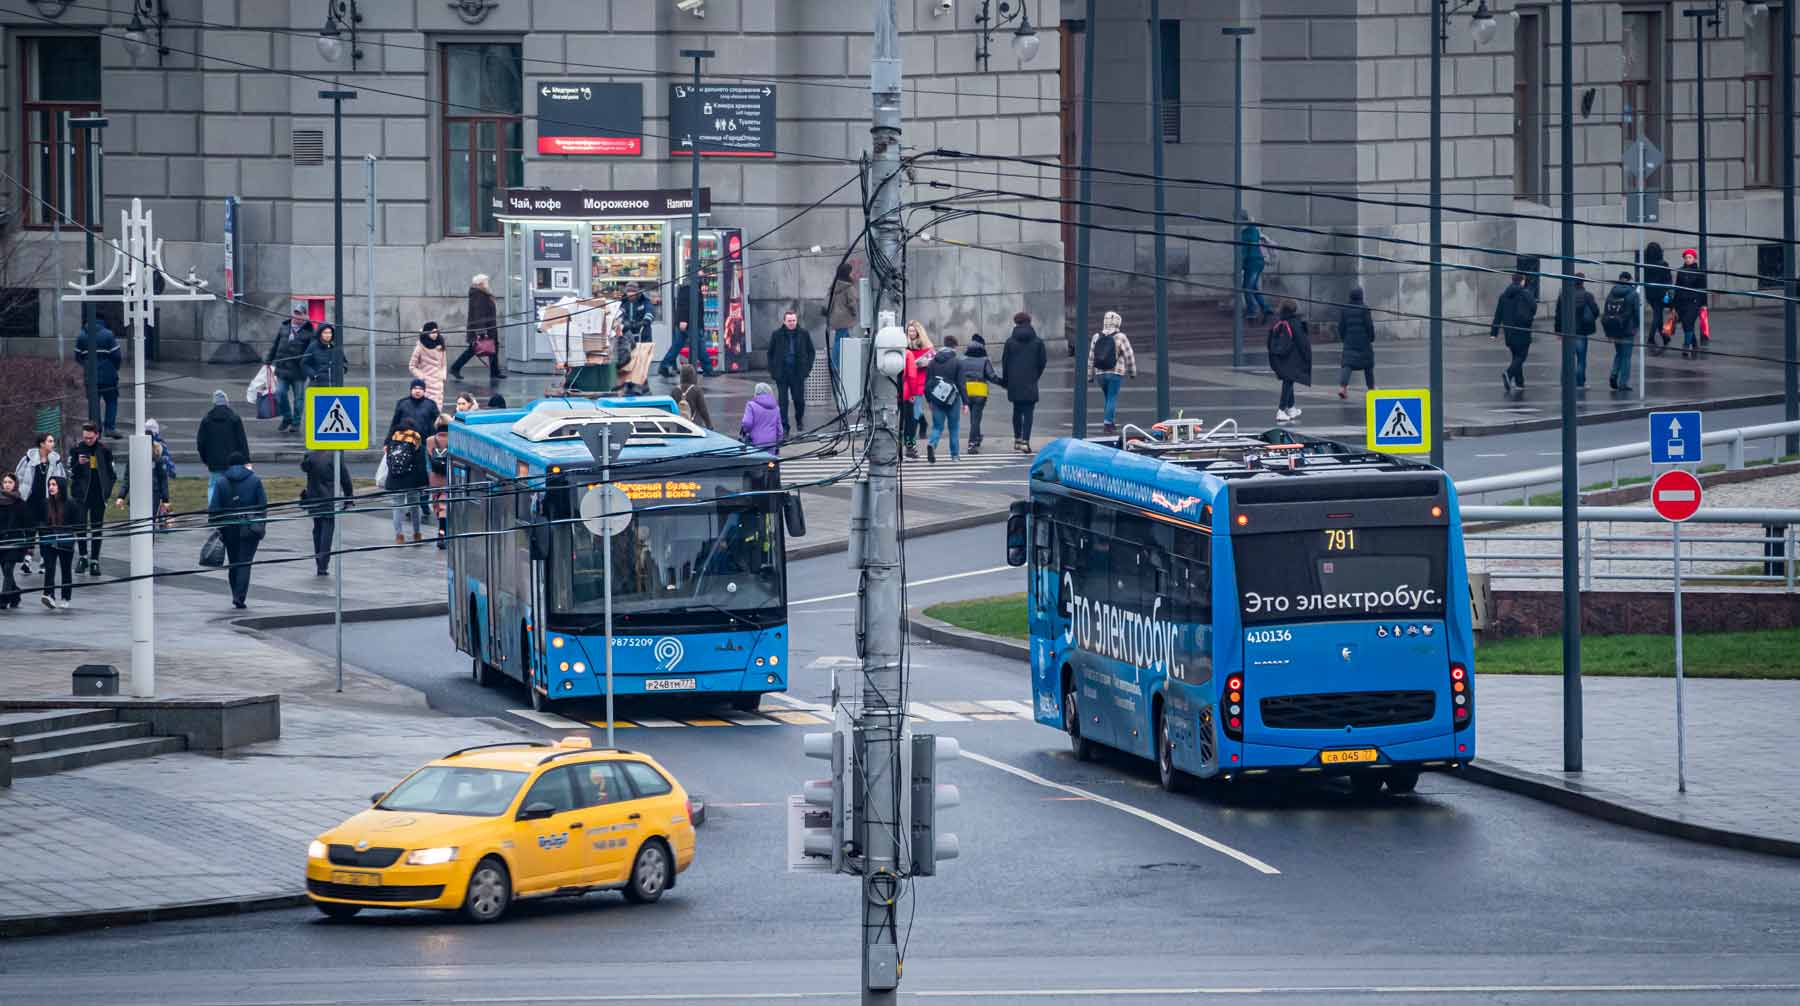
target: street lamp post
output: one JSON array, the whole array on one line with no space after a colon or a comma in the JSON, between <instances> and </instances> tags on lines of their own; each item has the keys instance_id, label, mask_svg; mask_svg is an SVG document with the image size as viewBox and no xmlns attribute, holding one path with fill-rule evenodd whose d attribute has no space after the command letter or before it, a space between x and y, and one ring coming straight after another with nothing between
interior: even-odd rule
<instances>
[{"instance_id":1,"label":"street lamp post","mask_svg":"<svg viewBox=\"0 0 1800 1006\"><path fill-rule=\"evenodd\" d=\"M1800 354L1797 337L1797 321L1795 271L1796 260L1795 125L1794 0L1790 0L1781 7L1782 91L1783 290L1784 294L1784 415L1789 422L1800 420L1800 364L1795 360ZM1800 453L1800 434L1788 434L1784 450L1789 454Z\"/></svg>"},{"instance_id":2,"label":"street lamp post","mask_svg":"<svg viewBox=\"0 0 1800 1006\"><path fill-rule=\"evenodd\" d=\"M710 361L703 360L702 354L706 352L703 323L702 286L700 280L700 237L699 233L700 179L700 116L696 113L688 118L696 127L691 140L691 204L689 253L685 283L689 289L688 347L697 371L710 372ZM699 89L701 85L701 59L715 57L716 51L708 49L682 49L680 55L693 61L691 101L695 109L699 107Z\"/></svg>"},{"instance_id":3,"label":"street lamp post","mask_svg":"<svg viewBox=\"0 0 1800 1006\"><path fill-rule=\"evenodd\" d=\"M1575 384L1576 352L1576 297L1561 297L1561 331L1567 334L1561 341L1561 484L1563 624L1562 645L1564 685L1564 771L1581 772L1583 723L1580 678L1581 604L1579 571L1580 545L1578 530L1578 449ZM1576 235L1574 214L1573 75L1574 29L1573 0L1562 0L1561 34L1561 190L1562 288L1575 281Z\"/></svg>"},{"instance_id":4,"label":"street lamp post","mask_svg":"<svg viewBox=\"0 0 1800 1006\"><path fill-rule=\"evenodd\" d=\"M1171 416L1171 393L1168 328L1166 195L1165 191L1163 119L1164 115L1163 66L1167 55L1162 41L1160 0L1150 0L1149 34L1152 51L1151 65L1152 111L1149 133L1152 146L1152 170L1155 177L1154 196L1155 224L1154 248L1155 272L1154 288L1156 356L1156 419L1160 421ZM1088 335L1085 328L1076 335L1085 340Z\"/></svg>"},{"instance_id":5,"label":"street lamp post","mask_svg":"<svg viewBox=\"0 0 1800 1006\"><path fill-rule=\"evenodd\" d=\"M1068 341L1075 358L1075 370L1073 406L1073 435L1077 438L1085 437L1087 432L1087 386L1089 358L1089 341L1086 337L1090 298L1090 263L1092 207L1093 95L1095 75L1095 39L1098 28L1097 0L1087 0L1083 33L1082 108L1080 129L1078 222L1076 236L1077 287L1074 326Z\"/></svg>"},{"instance_id":6,"label":"street lamp post","mask_svg":"<svg viewBox=\"0 0 1800 1006\"><path fill-rule=\"evenodd\" d=\"M1233 179L1234 210L1232 227L1233 266L1232 287L1234 291L1231 306L1233 318L1233 368L1245 367L1244 316L1248 309L1246 290L1241 288L1246 250L1240 237L1244 220L1243 195L1243 48L1244 38L1255 33L1255 28L1246 26L1228 26L1221 29L1222 34L1234 40L1234 156Z\"/></svg>"},{"instance_id":7,"label":"street lamp post","mask_svg":"<svg viewBox=\"0 0 1800 1006\"><path fill-rule=\"evenodd\" d=\"M67 127L80 133L84 183L83 195L85 244L86 282L93 283L96 269L96 232L103 224L104 215L100 205L102 192L96 155L104 152L96 143L95 131L106 129L109 119L99 116L67 118ZM92 347L85 355L84 379L89 421L100 422L101 416L97 377L97 347ZM85 300L82 304L83 331L94 317L97 307L91 302Z\"/></svg>"},{"instance_id":8,"label":"street lamp post","mask_svg":"<svg viewBox=\"0 0 1800 1006\"><path fill-rule=\"evenodd\" d=\"M1708 266L1707 145L1707 130L1705 97L1706 73L1704 40L1706 27L1719 28L1722 16L1722 0L1715 0L1713 6L1683 9L1683 15L1693 19L1693 26L1696 57L1696 109L1698 216L1698 263L1704 277Z\"/></svg>"},{"instance_id":9,"label":"street lamp post","mask_svg":"<svg viewBox=\"0 0 1800 1006\"><path fill-rule=\"evenodd\" d=\"M333 162L334 236L334 324L341 329L343 322L344 250L343 236L342 145L342 105L344 101L357 99L357 91L334 88L318 91L319 98L333 102L334 152Z\"/></svg>"}]
</instances>

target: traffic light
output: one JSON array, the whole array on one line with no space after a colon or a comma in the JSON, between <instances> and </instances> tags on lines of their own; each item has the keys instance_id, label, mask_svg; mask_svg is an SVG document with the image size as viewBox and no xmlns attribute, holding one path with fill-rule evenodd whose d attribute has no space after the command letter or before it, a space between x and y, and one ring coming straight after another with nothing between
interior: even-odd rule
<instances>
[{"instance_id":1,"label":"traffic light","mask_svg":"<svg viewBox=\"0 0 1800 1006\"><path fill-rule=\"evenodd\" d=\"M847 868L856 800L854 785L854 754L853 735L846 718L841 713L831 733L807 733L803 740L805 755L830 761L831 769L830 778L806 780L803 785L803 798L808 807L804 817L803 852L808 856L829 859L835 873L855 872Z\"/></svg>"},{"instance_id":2,"label":"traffic light","mask_svg":"<svg viewBox=\"0 0 1800 1006\"><path fill-rule=\"evenodd\" d=\"M958 858L959 844L956 834L939 829L937 812L960 805L960 794L956 785L936 782L937 763L960 758L960 745L955 738L921 734L909 734L909 743L902 748L908 762L906 776L909 782L910 872L912 876L934 876L936 861Z\"/></svg>"}]
</instances>

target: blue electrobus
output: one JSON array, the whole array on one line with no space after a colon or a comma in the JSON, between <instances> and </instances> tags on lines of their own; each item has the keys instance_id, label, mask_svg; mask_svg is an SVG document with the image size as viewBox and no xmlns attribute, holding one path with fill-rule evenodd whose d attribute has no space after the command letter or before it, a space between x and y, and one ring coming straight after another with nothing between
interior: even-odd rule
<instances>
[{"instance_id":1,"label":"blue electrobus","mask_svg":"<svg viewBox=\"0 0 1800 1006\"><path fill-rule=\"evenodd\" d=\"M1475 757L1472 617L1456 496L1448 475L1429 465L1278 430L1257 436L1202 432L1197 423L1176 421L1100 443L1061 438L1033 459L1029 500L1014 504L1008 527L1008 562L1029 567L1028 613L1035 720L1066 731L1076 757L1087 759L1098 744L1155 760L1163 786L1174 790L1188 777L1231 779L1279 772L1347 776L1359 792L1411 792L1422 769L1457 769Z\"/></svg>"},{"instance_id":2,"label":"blue electrobus","mask_svg":"<svg viewBox=\"0 0 1800 1006\"><path fill-rule=\"evenodd\" d=\"M447 490L449 627L456 647L471 656L473 678L485 686L507 677L524 683L536 710L560 700L605 695L605 550L611 551L614 694L702 693L753 711L764 692L785 690L788 668L785 533L804 533L796 495L782 492L776 459L682 418L668 397L568 398L536 400L522 407L458 414L450 425ZM609 536L600 501L608 483L630 499L629 523ZM596 458L604 441L615 455L604 469Z\"/></svg>"}]
</instances>

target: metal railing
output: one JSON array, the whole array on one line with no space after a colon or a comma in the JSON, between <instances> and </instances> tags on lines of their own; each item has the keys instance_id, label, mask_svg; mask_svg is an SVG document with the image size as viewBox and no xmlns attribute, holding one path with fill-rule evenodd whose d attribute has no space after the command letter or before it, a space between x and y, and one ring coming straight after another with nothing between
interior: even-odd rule
<instances>
[{"instance_id":1,"label":"metal railing","mask_svg":"<svg viewBox=\"0 0 1800 1006\"><path fill-rule=\"evenodd\" d=\"M1685 533L1677 544L1668 532L1614 531L1614 524L1667 524L1648 507L1582 506L1577 511L1581 527L1580 568L1581 590L1593 590L1598 581L1672 583L1678 566L1682 582L1776 586L1793 593L1800 567L1800 509L1716 507L1702 510L1686 523L1692 525L1759 526L1760 535ZM1561 520L1560 506L1462 506L1467 557L1472 568L1480 564L1493 580L1561 580L1561 533L1524 534L1482 529L1479 525L1553 524ZM1734 572L1746 566L1762 566L1762 573ZM1490 563L1529 563L1543 566L1494 566ZM1533 544L1546 546L1540 550L1530 550Z\"/></svg>"},{"instance_id":2,"label":"metal railing","mask_svg":"<svg viewBox=\"0 0 1800 1006\"><path fill-rule=\"evenodd\" d=\"M1781 442L1787 435L1800 433L1800 421L1765 424L1722 430L1705 433L1701 439L1702 447L1726 444L1725 468L1730 471L1747 467L1747 444L1769 441L1769 459L1781 458ZM1490 493L1518 490L1520 502L1528 505L1532 488L1560 489L1561 466L1547 466L1508 474L1458 480L1455 486L1460 497L1483 499ZM1577 456L1579 468L1610 463L1612 488L1620 486L1619 461L1649 457L1650 445L1648 441L1580 452Z\"/></svg>"}]
</instances>

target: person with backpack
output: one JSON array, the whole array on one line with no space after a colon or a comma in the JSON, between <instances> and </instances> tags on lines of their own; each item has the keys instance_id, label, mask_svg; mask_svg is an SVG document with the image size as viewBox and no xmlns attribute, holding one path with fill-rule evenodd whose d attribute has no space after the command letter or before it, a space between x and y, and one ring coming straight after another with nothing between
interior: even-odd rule
<instances>
[{"instance_id":1,"label":"person with backpack","mask_svg":"<svg viewBox=\"0 0 1800 1006\"><path fill-rule=\"evenodd\" d=\"M1697 335L1699 320L1708 303L1706 272L1698 266L1698 253L1692 248L1683 251L1683 265L1677 272L1672 300L1676 316L1683 329L1683 358L1693 358L1699 354L1700 340Z\"/></svg>"},{"instance_id":2,"label":"person with backpack","mask_svg":"<svg viewBox=\"0 0 1800 1006\"><path fill-rule=\"evenodd\" d=\"M1640 302L1629 271L1619 273L1618 281L1609 293L1601 311L1600 325L1606 336L1613 343L1614 357L1609 376L1609 386L1618 391L1630 391L1630 367L1634 345L1638 334Z\"/></svg>"},{"instance_id":3,"label":"person with backpack","mask_svg":"<svg viewBox=\"0 0 1800 1006\"><path fill-rule=\"evenodd\" d=\"M282 422L277 432L284 433L298 429L303 418L304 390L306 381L305 354L314 336L314 327L308 318L306 305L295 303L291 318L281 325L269 350L265 355L264 363L272 368L276 379L274 392Z\"/></svg>"},{"instance_id":4,"label":"person with backpack","mask_svg":"<svg viewBox=\"0 0 1800 1006\"><path fill-rule=\"evenodd\" d=\"M970 454L979 454L982 441L982 417L992 386L1003 385L988 355L983 337L977 332L971 336L963 357L959 362L959 382L968 411L970 423L968 449Z\"/></svg>"},{"instance_id":5,"label":"person with backpack","mask_svg":"<svg viewBox=\"0 0 1800 1006\"><path fill-rule=\"evenodd\" d=\"M1099 384L1103 394L1103 423L1106 434L1116 432L1116 415L1118 394L1124 377L1137 377L1134 353L1129 340L1120 328L1122 318L1116 311L1107 311L1103 316L1102 330L1090 338L1090 381Z\"/></svg>"},{"instance_id":6,"label":"person with backpack","mask_svg":"<svg viewBox=\"0 0 1800 1006\"><path fill-rule=\"evenodd\" d=\"M1247 323L1259 320L1253 315L1260 310L1259 322L1268 322L1271 315L1268 303L1261 292L1260 286L1266 263L1263 248L1263 239L1260 229L1247 213L1240 213L1239 220L1243 225L1240 232L1240 240L1242 268L1241 283L1244 316Z\"/></svg>"},{"instance_id":7,"label":"person with backpack","mask_svg":"<svg viewBox=\"0 0 1800 1006\"><path fill-rule=\"evenodd\" d=\"M1022 310L1014 314L1014 327L1003 347L1000 368L1011 406L1015 451L1031 454L1031 433L1037 404L1040 396L1039 381L1047 368L1048 356L1044 341L1033 327L1031 314Z\"/></svg>"},{"instance_id":8,"label":"person with backpack","mask_svg":"<svg viewBox=\"0 0 1800 1006\"><path fill-rule=\"evenodd\" d=\"M384 446L385 477L380 484L389 494L396 545L406 544L405 526L410 522L412 542L422 542L420 506L422 502L419 491L429 484L427 461L424 454L424 437L410 425L397 425L390 432Z\"/></svg>"},{"instance_id":9,"label":"person with backpack","mask_svg":"<svg viewBox=\"0 0 1800 1006\"><path fill-rule=\"evenodd\" d=\"M100 439L100 426L92 421L83 425L81 437L71 449L66 462L70 477L68 502L81 532L76 539L78 553L74 563L74 573L100 574L100 557L108 504L118 480L112 449Z\"/></svg>"},{"instance_id":10,"label":"person with backpack","mask_svg":"<svg viewBox=\"0 0 1800 1006\"><path fill-rule=\"evenodd\" d=\"M928 403L933 415L933 425L927 444L927 463L935 463L937 445L947 429L949 437L949 448L952 460L959 460L960 419L963 401L960 376L961 368L957 352L958 341L954 335L949 335L924 365L925 377L924 398Z\"/></svg>"},{"instance_id":11,"label":"person with backpack","mask_svg":"<svg viewBox=\"0 0 1800 1006\"><path fill-rule=\"evenodd\" d=\"M1338 328L1342 351L1339 379L1338 397L1346 400L1348 396L1348 383L1353 372L1361 371L1367 391L1375 390L1373 345L1376 335L1370 310L1366 307L1364 291L1359 287L1351 290L1348 304L1340 308Z\"/></svg>"},{"instance_id":12,"label":"person with backpack","mask_svg":"<svg viewBox=\"0 0 1800 1006\"><path fill-rule=\"evenodd\" d=\"M1596 331L1601 309L1592 294L1585 287L1585 273L1577 272L1573 281L1564 283L1560 291L1555 311L1554 330L1560 338L1569 338L1564 329L1564 313L1572 300L1575 330L1573 337L1576 361L1575 380L1577 389L1585 387L1588 341Z\"/></svg>"},{"instance_id":13,"label":"person with backpack","mask_svg":"<svg viewBox=\"0 0 1800 1006\"><path fill-rule=\"evenodd\" d=\"M708 429L713 429L713 421L693 362L684 361L679 368L679 382L675 398L676 404L682 416Z\"/></svg>"},{"instance_id":14,"label":"person with backpack","mask_svg":"<svg viewBox=\"0 0 1800 1006\"><path fill-rule=\"evenodd\" d=\"M1312 351L1306 323L1298 314L1298 305L1293 299L1286 299L1281 302L1278 318L1269 329L1267 344L1270 367L1282 383L1275 422L1282 423L1296 421L1302 413L1295 400L1295 383L1311 386Z\"/></svg>"},{"instance_id":15,"label":"person with backpack","mask_svg":"<svg viewBox=\"0 0 1800 1006\"><path fill-rule=\"evenodd\" d=\"M1505 341L1511 360L1502 375L1503 387L1508 393L1525 387L1523 368L1532 342L1531 326L1537 312L1537 299L1527 284L1527 275L1519 271L1498 300L1490 334L1490 338L1499 339L1504 329Z\"/></svg>"},{"instance_id":16,"label":"person with backpack","mask_svg":"<svg viewBox=\"0 0 1800 1006\"><path fill-rule=\"evenodd\" d=\"M1670 335L1664 332L1664 317L1673 293L1673 275L1667 264L1664 251L1658 242L1651 242L1646 245L1643 258L1644 299L1652 314L1649 329L1644 334L1647 347L1651 348L1652 355L1662 355L1670 343ZM1661 348L1655 347L1655 340L1660 336Z\"/></svg>"},{"instance_id":17,"label":"person with backpack","mask_svg":"<svg viewBox=\"0 0 1800 1006\"><path fill-rule=\"evenodd\" d=\"M228 577L235 609L246 609L252 567L256 551L266 532L267 496L261 480L250 467L247 456L242 453L234 453L223 479L209 497L208 505L209 521L219 532L228 564Z\"/></svg>"}]
</instances>

